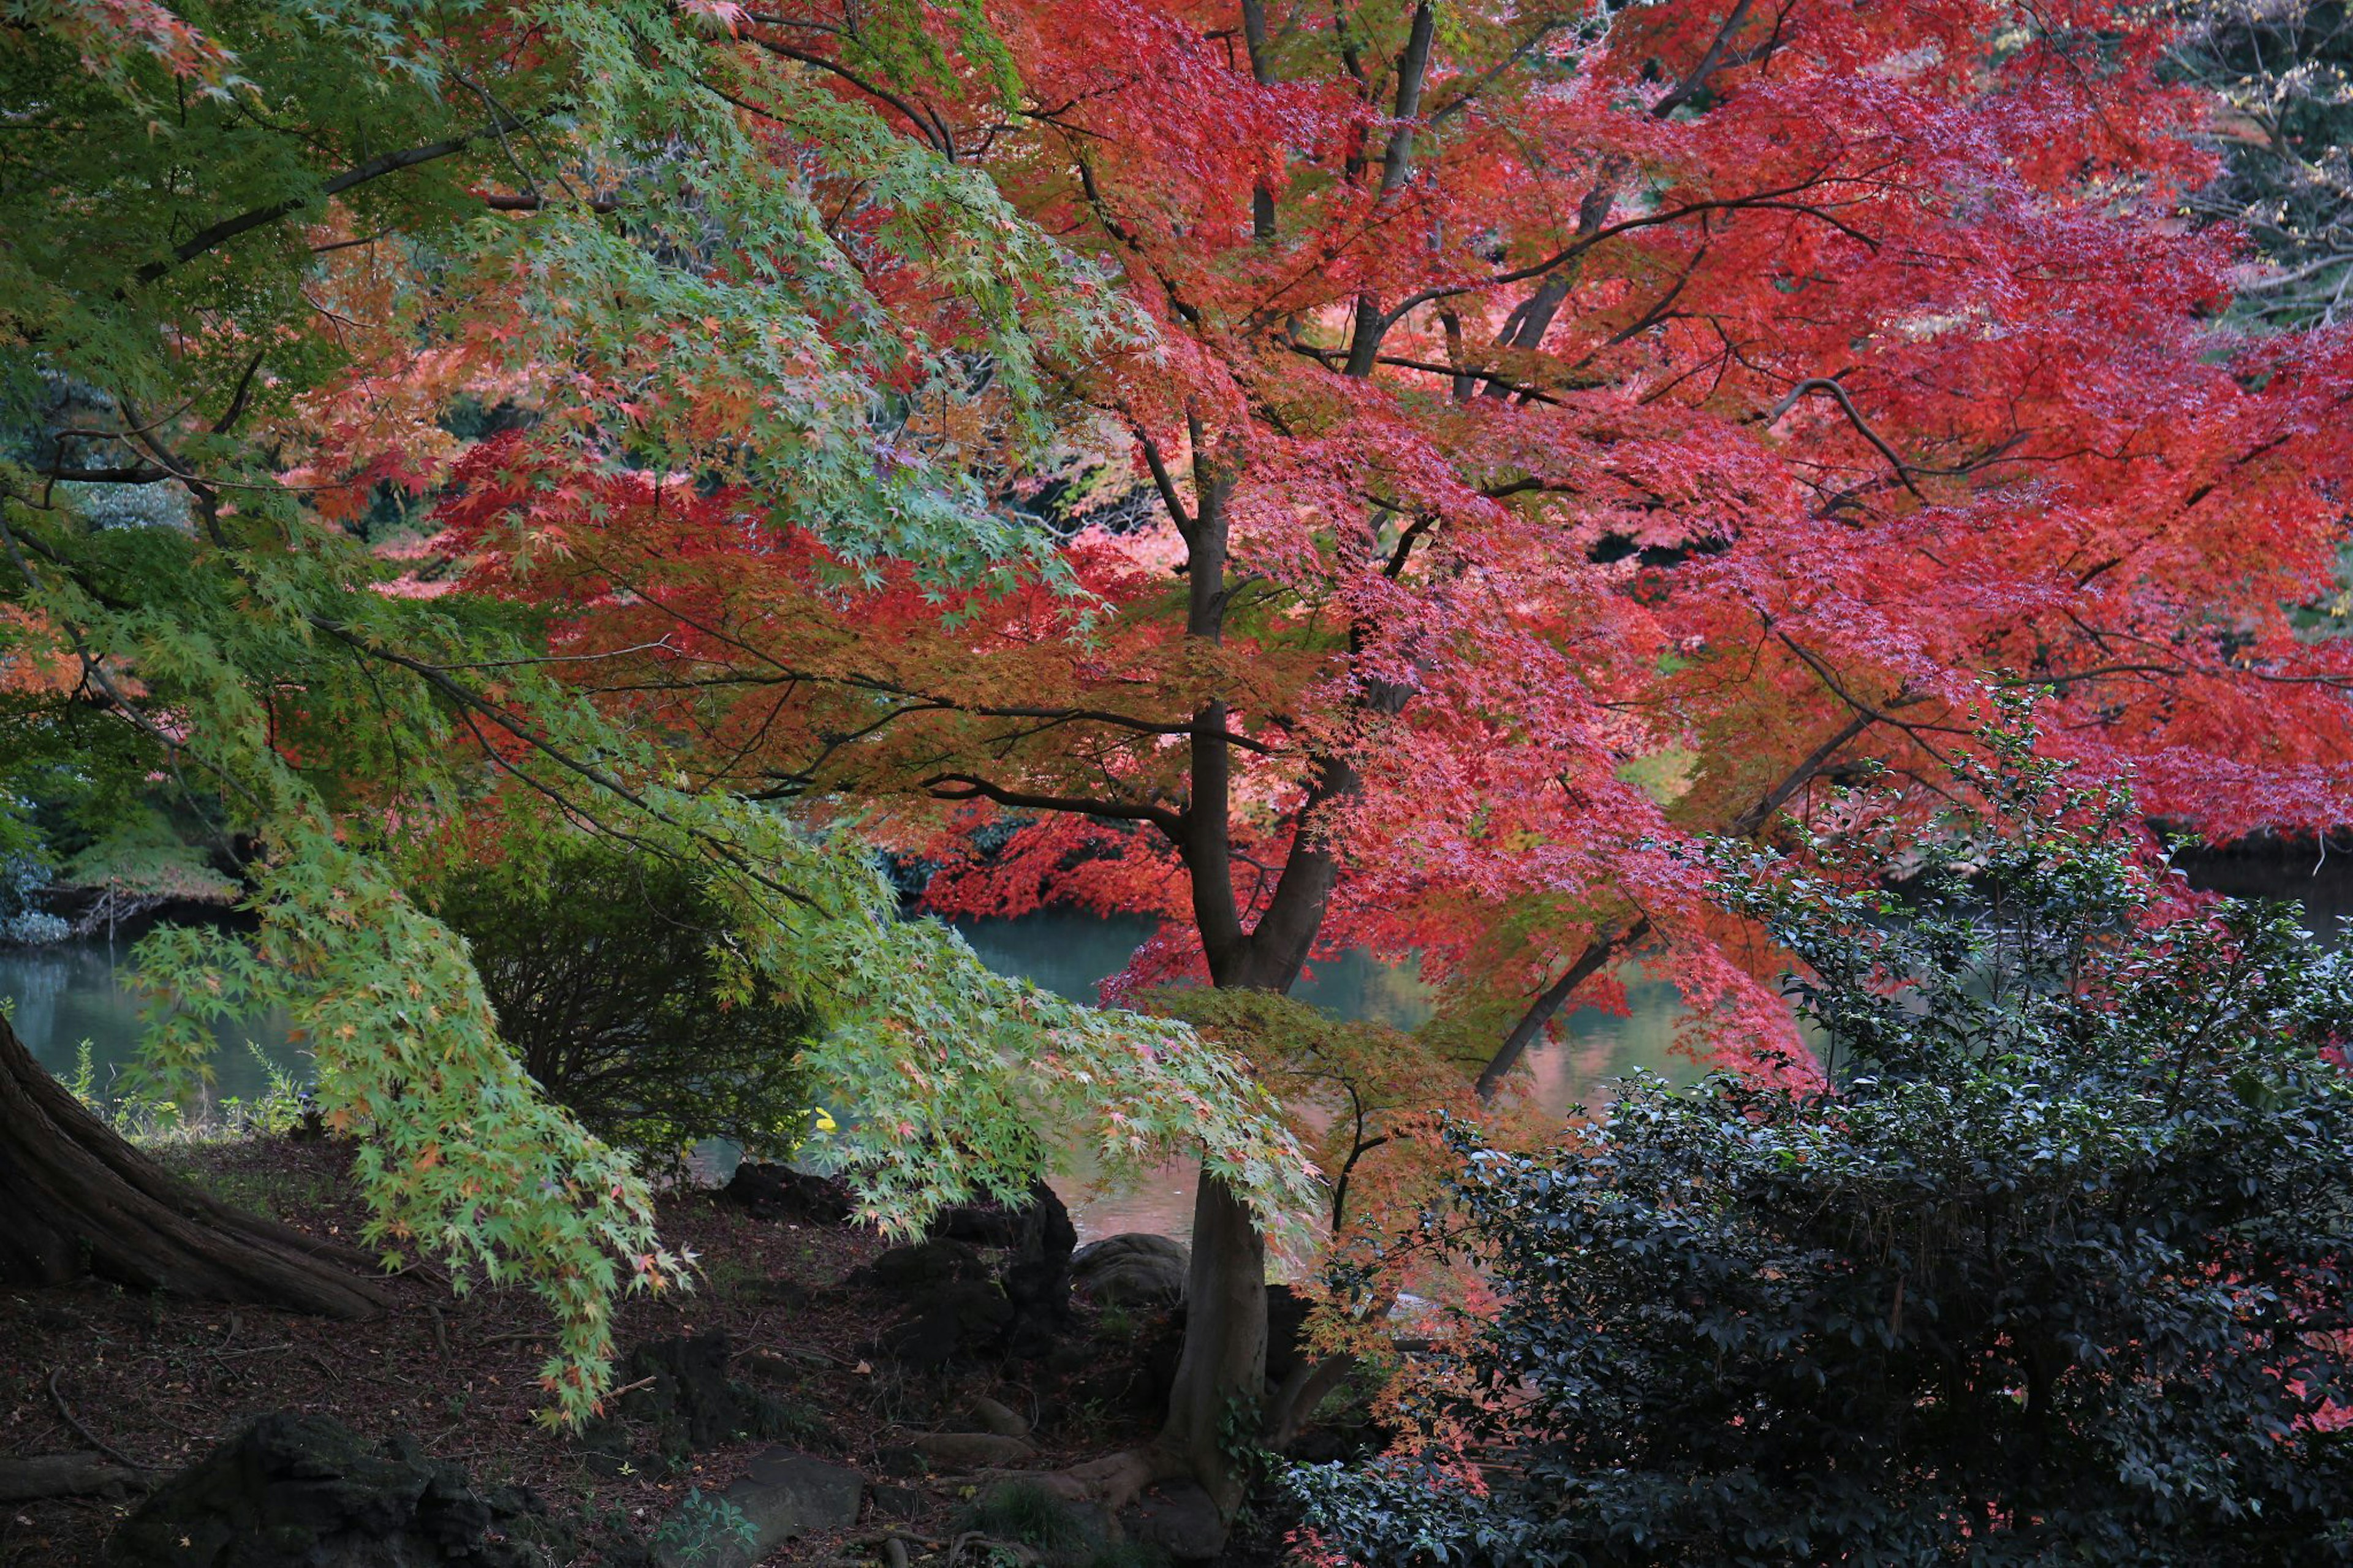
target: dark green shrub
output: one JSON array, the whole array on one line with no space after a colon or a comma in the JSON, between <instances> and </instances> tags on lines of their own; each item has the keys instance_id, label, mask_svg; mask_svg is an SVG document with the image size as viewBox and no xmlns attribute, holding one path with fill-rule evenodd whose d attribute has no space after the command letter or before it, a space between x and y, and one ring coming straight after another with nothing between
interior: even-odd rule
<instances>
[{"instance_id":1,"label":"dark green shrub","mask_svg":"<svg viewBox=\"0 0 2353 1568\"><path fill-rule=\"evenodd\" d=\"M1457 1206L1419 1239L1460 1247L1485 1267L1503 1304L1461 1359L1427 1371L1422 1445L1369 1468L1295 1471L1309 1529L1333 1552L1377 1564L2310 1564L2353 1560L2353 1358L2346 1334L2346 1261L2353 1256L2353 1095L2341 1048L2353 1022L2349 973L2280 912L2239 904L2190 910L2131 853L2121 793L2078 790L2010 734L1968 782L1992 807L1908 848L1916 872L1900 901L1874 879L1894 845L1845 857L1817 842L1805 876L1743 852L1722 858L1726 901L1762 921L1801 967L1788 985L1824 1038L1834 1091L1712 1079L1686 1093L1640 1086L1588 1137L1535 1157L1503 1152L1458 1130Z\"/></svg>"},{"instance_id":2,"label":"dark green shrub","mask_svg":"<svg viewBox=\"0 0 2353 1568\"><path fill-rule=\"evenodd\" d=\"M753 991L725 963L726 924L694 866L639 854L577 830L515 830L448 858L429 879L434 911L467 940L504 1039L547 1093L609 1142L659 1156L673 1155L695 1140L719 1136L771 1154L788 1151L804 1133L807 1102L796 1058L819 1027L815 1015L795 999Z\"/></svg>"}]
</instances>

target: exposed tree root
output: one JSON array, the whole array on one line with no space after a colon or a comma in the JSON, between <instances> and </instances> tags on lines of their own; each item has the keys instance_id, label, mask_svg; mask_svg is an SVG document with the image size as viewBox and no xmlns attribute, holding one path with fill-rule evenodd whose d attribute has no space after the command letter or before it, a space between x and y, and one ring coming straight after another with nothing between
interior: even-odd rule
<instances>
[{"instance_id":1,"label":"exposed tree root","mask_svg":"<svg viewBox=\"0 0 2353 1568\"><path fill-rule=\"evenodd\" d=\"M227 1206L170 1174L108 1126L33 1059L5 1018L0 1018L0 1281L59 1284L87 1272L135 1288L217 1300L251 1302L343 1319L369 1318L390 1304L389 1293L366 1255Z\"/></svg>"},{"instance_id":2,"label":"exposed tree root","mask_svg":"<svg viewBox=\"0 0 2353 1568\"><path fill-rule=\"evenodd\" d=\"M152 1487L159 1473L112 1464L97 1453L67 1453L0 1460L0 1503L17 1503L61 1497L119 1496Z\"/></svg>"}]
</instances>

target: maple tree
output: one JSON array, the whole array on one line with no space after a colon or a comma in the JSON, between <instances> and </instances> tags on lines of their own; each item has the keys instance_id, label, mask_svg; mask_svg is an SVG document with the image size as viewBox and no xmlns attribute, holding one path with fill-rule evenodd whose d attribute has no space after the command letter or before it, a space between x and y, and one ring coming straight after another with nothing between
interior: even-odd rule
<instances>
[{"instance_id":1,"label":"maple tree","mask_svg":"<svg viewBox=\"0 0 2353 1568\"><path fill-rule=\"evenodd\" d=\"M1803 1074L1752 931L1715 911L1673 845L1693 831L1765 832L1862 761L1933 795L1991 681L2051 687L2049 747L2101 772L2133 766L2153 812L2220 836L2347 818L2346 648L2297 614L2337 591L2353 353L2341 331L2240 337L2227 322L2237 237L2173 216L2210 175L2207 97L2159 68L2175 39L2159 18L2121 6L1672 0L1650 6L1150 0L552 5L514 11L49 0L11 19L6 66L37 114L6 145L9 483L11 719L29 744L204 781L226 832L260 836L259 946L176 935L148 953L179 1006L154 1067L199 1072L201 1015L290 994L322 1045L322 1087L381 1150L367 1173L387 1229L491 1268L530 1262L569 1325L558 1384L589 1397L614 1260L665 1275L628 1168L544 1110L501 1052L473 975L379 850L406 819L461 815L497 773L553 795L579 821L712 868L765 980L881 1027L812 1063L868 1114L849 1131L881 1211L900 1218L1046 1154L1022 1091L1083 1107L1094 1136L1133 1159L1208 1134L1185 1356L1161 1440L1096 1472L1109 1490L1190 1472L1232 1506L1231 1407L1261 1395L1267 1225L1302 1189L1260 1090L1187 1030L1099 1018L989 978L937 927L901 927L846 827L940 860L932 909L1002 913L1054 902L1164 917L1124 981L1279 992L1339 948L1416 957L1447 1000L1440 1032L1490 1096L1570 999L1609 1001L1616 957L1657 949L1694 1007L1696 1048ZM110 526L106 485L182 497L177 524ZM432 1107L512 1109L454 1146ZM425 497L436 542L398 539ZM513 1213L478 1224L485 1176Z\"/></svg>"},{"instance_id":2,"label":"maple tree","mask_svg":"<svg viewBox=\"0 0 2353 1568\"><path fill-rule=\"evenodd\" d=\"M1492 1095L1570 999L1609 1001L1616 957L1655 950L1694 1007L1696 1048L1803 1074L1753 932L1711 910L1674 844L1692 831L1766 832L1862 761L1929 797L1972 739L1989 683L2049 687L2049 747L2101 773L2133 768L2153 814L2218 836L2342 822L2348 804L2348 644L2306 631L2297 612L2337 591L2351 349L2341 331L2249 337L2224 326L2237 237L2173 216L2212 165L2192 140L2211 100L2159 69L2173 35L2134 8L1952 0L1898 7L1700 0L1646 5L1001 3L987 12L1004 53L967 54L953 8L926 13L937 68L892 73L864 6L795 3L744 12L733 47L810 60L837 93L989 178L1016 210L1107 270L1155 330L1129 351L1039 360L1067 409L1055 463L987 458L980 411L909 405L909 445L976 458L975 478L1060 548L1037 573L976 586L836 551L815 524L745 533L757 489L577 470L526 432L482 444L458 461L444 545L478 589L537 604L598 704L680 738L704 784L840 814L937 863L929 908L997 915L1052 903L1163 917L1120 985L1202 977L1219 988L1283 991L1316 956L1352 947L1416 960L1442 988L1450 1039L1486 1041L1477 1087ZM1111 1490L1192 1472L1230 1507L1239 1489L1219 1427L1262 1384L1264 1240L1215 1169L1199 1188L1185 1359L1161 1439L1093 1473Z\"/></svg>"},{"instance_id":3,"label":"maple tree","mask_svg":"<svg viewBox=\"0 0 2353 1568\"><path fill-rule=\"evenodd\" d=\"M419 896L415 839L497 812L501 783L565 825L694 877L726 994L793 996L827 1032L800 1065L865 1114L835 1136L875 1219L902 1231L978 1186L1018 1194L1044 1159L1034 1108L1083 1129L1114 1169L1210 1138L1219 1168L1273 1220L1305 1199L1307 1171L1255 1087L1177 1025L1083 1009L990 973L938 922L905 922L863 846L682 777L662 740L582 703L529 608L431 576L397 525L403 500L506 409L580 472L681 469L759 489L775 517L809 521L840 562L911 558L944 581L980 579L1039 551L981 502L960 452L893 442L891 408L955 404L993 453L1039 438L1038 357L1125 339L1134 329L1090 270L1022 220L989 186L765 52L723 51L733 7L638 0L588 7L40 0L0 25L9 133L0 150L0 595L1 794L48 769L126 822L161 795L187 806L259 929L160 928L137 952L158 1013L140 1070L174 1099L210 1074L211 1023L282 1006L309 1048L325 1120L361 1139L355 1171L373 1212L364 1250L322 1243L230 1210L174 1181L72 1099L0 1020L0 1276L46 1281L90 1269L132 1286L364 1316L385 1299L369 1272L430 1256L457 1281L523 1280L552 1310L551 1416L578 1419L608 1381L613 1295L691 1277L654 1233L649 1189L631 1162L541 1097L499 1028L467 948Z\"/></svg>"}]
</instances>

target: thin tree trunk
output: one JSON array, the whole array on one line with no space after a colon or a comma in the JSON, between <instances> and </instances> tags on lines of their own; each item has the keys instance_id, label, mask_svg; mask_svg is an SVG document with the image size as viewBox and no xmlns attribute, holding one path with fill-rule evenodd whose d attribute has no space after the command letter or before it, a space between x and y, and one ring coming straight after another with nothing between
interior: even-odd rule
<instances>
[{"instance_id":1,"label":"thin tree trunk","mask_svg":"<svg viewBox=\"0 0 2353 1568\"><path fill-rule=\"evenodd\" d=\"M1478 1076L1475 1091L1482 1101L1492 1100L1506 1076L1578 987L1600 969L1649 935L1651 921L1643 915L1621 929L1598 932L1558 978L1535 999ZM1757 837L1783 805L1819 773L1841 748L1864 732L1875 720L1871 713L1859 713L1800 761L1777 784L1732 821L1730 835L1745 838ZM1900 694L1895 702L1908 700Z\"/></svg>"},{"instance_id":2,"label":"thin tree trunk","mask_svg":"<svg viewBox=\"0 0 2353 1568\"><path fill-rule=\"evenodd\" d=\"M1559 977L1532 1003L1480 1073L1475 1090L1481 1101L1491 1100L1507 1075L1577 988L1628 947L1643 939L1651 929L1648 918L1639 918L1625 929L1598 933Z\"/></svg>"},{"instance_id":3,"label":"thin tree trunk","mask_svg":"<svg viewBox=\"0 0 2353 1568\"><path fill-rule=\"evenodd\" d=\"M346 1319L371 1317L390 1302L382 1281L346 1270L372 1265L365 1255L229 1208L168 1173L114 1131L35 1061L5 1018L0 1018L0 1282L55 1285L89 1273L130 1287L215 1300L249 1302Z\"/></svg>"}]
</instances>

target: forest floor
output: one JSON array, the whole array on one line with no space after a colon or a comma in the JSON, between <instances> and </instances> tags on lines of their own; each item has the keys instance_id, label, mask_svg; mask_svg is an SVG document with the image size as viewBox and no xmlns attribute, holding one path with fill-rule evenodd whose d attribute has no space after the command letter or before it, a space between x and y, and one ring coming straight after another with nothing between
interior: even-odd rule
<instances>
[{"instance_id":1,"label":"forest floor","mask_svg":"<svg viewBox=\"0 0 2353 1568\"><path fill-rule=\"evenodd\" d=\"M547 1315L525 1289L480 1289L459 1298L437 1277L415 1274L395 1282L397 1308L373 1321L348 1323L135 1293L96 1283L44 1290L0 1290L0 1456L21 1457L105 1447L132 1464L160 1470L185 1467L267 1412L330 1415L370 1440L410 1436L433 1458L463 1465L475 1483L526 1485L586 1541L579 1565L643 1561L632 1547L692 1489L714 1489L737 1478L770 1438L710 1447L673 1473L599 1473L581 1443L540 1423ZM973 1429L961 1414L986 1394L1033 1422L1034 1468L1054 1468L1127 1445L1145 1432L1150 1403L1124 1395L1150 1323L1080 1321L1081 1352L1060 1356L1060 1376L1030 1361L904 1373L873 1350L882 1307L845 1278L888 1245L871 1230L756 1218L703 1192L665 1198L659 1218L666 1243L698 1255L702 1278L692 1292L625 1298L615 1334L622 1354L644 1342L724 1331L740 1376L802 1412L791 1446L859 1470L888 1493L898 1517L790 1543L764 1561L776 1564L870 1555L878 1523L909 1538L913 1561L945 1562L976 1489L973 1475L907 1474L909 1432ZM257 1139L164 1150L167 1161L218 1196L319 1235L355 1238L364 1219L345 1145ZM79 1499L0 1505L0 1565L97 1563L101 1542L133 1503Z\"/></svg>"}]
</instances>

